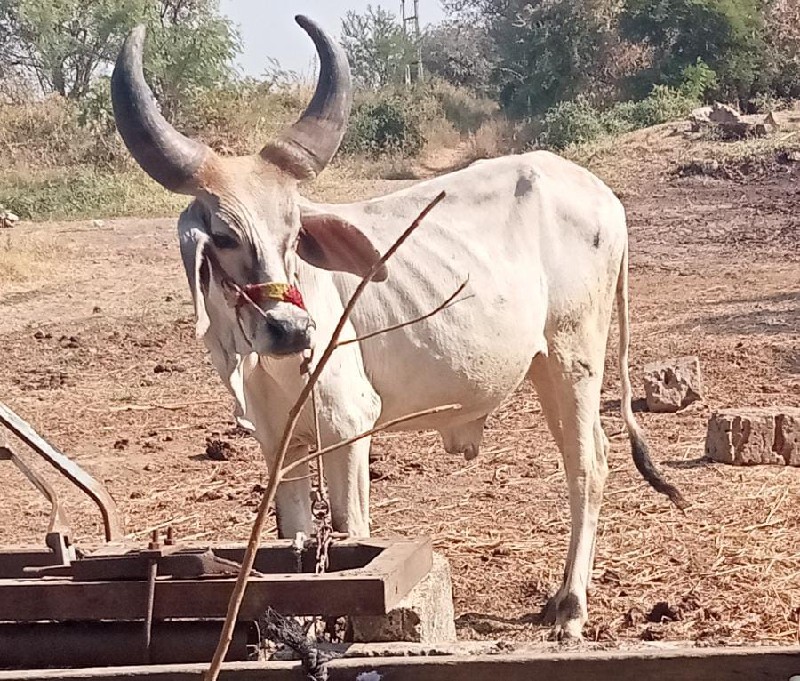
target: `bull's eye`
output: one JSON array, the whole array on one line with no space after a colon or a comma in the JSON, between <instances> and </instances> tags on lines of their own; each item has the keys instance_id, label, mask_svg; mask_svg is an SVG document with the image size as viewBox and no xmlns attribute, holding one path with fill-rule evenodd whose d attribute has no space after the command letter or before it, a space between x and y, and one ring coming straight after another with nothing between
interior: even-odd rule
<instances>
[{"instance_id":1,"label":"bull's eye","mask_svg":"<svg viewBox=\"0 0 800 681\"><path fill-rule=\"evenodd\" d=\"M232 236L226 234L212 233L211 238L214 246L220 249L233 249L239 246L239 241Z\"/></svg>"}]
</instances>

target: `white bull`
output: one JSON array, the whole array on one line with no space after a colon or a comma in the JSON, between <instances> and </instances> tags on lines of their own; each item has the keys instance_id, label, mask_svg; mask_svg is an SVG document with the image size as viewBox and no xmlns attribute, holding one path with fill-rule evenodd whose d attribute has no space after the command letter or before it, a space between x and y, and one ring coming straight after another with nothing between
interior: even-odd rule
<instances>
[{"instance_id":1,"label":"white bull","mask_svg":"<svg viewBox=\"0 0 800 681\"><path fill-rule=\"evenodd\" d=\"M681 505L683 500L650 463L644 439L632 413L628 365L627 232L623 206L601 181L575 164L543 151L482 162L384 197L350 205L310 204L297 193L297 180L315 176L335 152L344 131L350 100L349 70L340 49L310 20L297 18L316 43L322 65L317 91L303 118L255 156L226 160L171 128L157 112L141 72L142 29L134 31L123 48L112 81L115 115L125 142L144 170L167 187L197 197L178 221L181 249L196 308L199 334L205 338L215 366L236 399L239 418L251 424L270 464L289 411L303 384L302 351L326 344L358 280L440 190L447 195L391 260L377 282L370 284L353 312L343 337L354 338L419 317L439 305L468 277L465 299L422 321L337 349L318 386L318 409L322 446L354 436L379 423L442 404L461 403L462 410L414 420L405 427L438 429L448 451L477 456L486 417L528 377L535 386L550 429L563 456L568 483L572 530L563 583L550 608L559 637L578 638L587 617L586 595L593 558L597 523L607 471L607 441L599 421L600 395L611 312L616 299L620 329L619 366L622 384L622 411L637 466L649 483ZM363 439L331 455L326 466L335 529L359 536L369 535L369 439ZM280 535L311 531L310 483L302 468L294 480L280 485L276 499ZM306 409L291 445L288 461L304 455L315 440L313 414ZM268 284L297 281L308 310L274 294L259 296ZM231 284L251 291L262 311L232 305Z\"/></svg>"}]
</instances>

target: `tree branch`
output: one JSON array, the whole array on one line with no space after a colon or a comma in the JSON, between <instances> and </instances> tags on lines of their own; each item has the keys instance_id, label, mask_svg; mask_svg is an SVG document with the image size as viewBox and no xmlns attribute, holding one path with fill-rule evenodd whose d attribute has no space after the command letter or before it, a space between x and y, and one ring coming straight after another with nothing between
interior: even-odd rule
<instances>
[{"instance_id":1,"label":"tree branch","mask_svg":"<svg viewBox=\"0 0 800 681\"><path fill-rule=\"evenodd\" d=\"M335 350L340 335L356 303L366 287L375 275L419 226L428 214L446 196L443 190L432 200L379 260L375 262L359 283L343 311L328 344L319 361L289 412L286 425L277 450L277 454L267 487L261 499L242 562L230 599L220 638L211 663L205 677L205 681L217 681L222 663L227 654L250 574L253 568L261 534L266 523L268 512L282 477L284 463L291 439L303 408L322 372Z\"/></svg>"}]
</instances>

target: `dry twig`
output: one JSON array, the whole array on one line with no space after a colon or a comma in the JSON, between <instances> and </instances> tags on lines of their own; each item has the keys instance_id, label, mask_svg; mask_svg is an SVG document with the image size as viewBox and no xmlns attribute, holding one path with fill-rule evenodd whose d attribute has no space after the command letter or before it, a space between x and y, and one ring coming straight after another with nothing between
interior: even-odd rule
<instances>
[{"instance_id":1,"label":"dry twig","mask_svg":"<svg viewBox=\"0 0 800 681\"><path fill-rule=\"evenodd\" d=\"M460 410L461 404L451 404L431 408L408 414L398 418L387 421L359 434L313 452L294 461L281 469L281 476L306 463L318 457L332 452L355 442L403 423L425 416Z\"/></svg>"},{"instance_id":2,"label":"dry twig","mask_svg":"<svg viewBox=\"0 0 800 681\"><path fill-rule=\"evenodd\" d=\"M385 333L416 324L433 316L457 302L455 299L464 289L470 280L468 276L451 295L445 301L429 312L412 319L378 330L350 339L337 342L337 347L366 340ZM470 296L460 300L466 300Z\"/></svg>"}]
</instances>

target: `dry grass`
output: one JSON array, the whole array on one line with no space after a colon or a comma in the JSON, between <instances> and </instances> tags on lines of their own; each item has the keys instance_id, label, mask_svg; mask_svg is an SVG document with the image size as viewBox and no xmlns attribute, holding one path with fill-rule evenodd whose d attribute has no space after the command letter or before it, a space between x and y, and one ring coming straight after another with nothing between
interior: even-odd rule
<instances>
[{"instance_id":1,"label":"dry grass","mask_svg":"<svg viewBox=\"0 0 800 681\"><path fill-rule=\"evenodd\" d=\"M26 281L39 275L50 266L57 253L55 242L49 239L34 238L23 235L17 235L0 231L0 290L10 283L16 283Z\"/></svg>"},{"instance_id":2,"label":"dry grass","mask_svg":"<svg viewBox=\"0 0 800 681\"><path fill-rule=\"evenodd\" d=\"M696 414L677 418L688 431L680 446L665 445L666 419L647 419L650 439L658 443L659 458L672 462L667 472L694 503L688 513L680 513L646 488L633 470L623 437L615 439L609 484L599 529L587 638L609 644L635 640L690 640L699 643L797 643L800 602L796 579L800 547L800 525L793 510L800 501L797 470L751 469L745 471L701 462L702 438ZM432 534L437 548L447 556L455 572L458 621L462 638L494 637L546 641L550 631L540 626L539 611L559 583L570 526L562 469L540 417L536 398L523 389L488 424L486 450L480 460L468 465L454 459L428 458L418 454L438 446L433 437L416 437L417 448L399 450L384 440L386 459L379 464L387 476L375 512L379 532L400 527L404 535ZM619 422L617 415L604 411L607 432L616 432ZM525 451L537 453L535 457L520 456Z\"/></svg>"},{"instance_id":3,"label":"dry grass","mask_svg":"<svg viewBox=\"0 0 800 681\"><path fill-rule=\"evenodd\" d=\"M472 160L497 157L502 155L522 152L532 144L533 136L529 126L525 124L512 122L503 116L498 115L486 121L473 133L467 137L467 153Z\"/></svg>"},{"instance_id":4,"label":"dry grass","mask_svg":"<svg viewBox=\"0 0 800 681\"><path fill-rule=\"evenodd\" d=\"M571 146L563 151L563 155L595 172L613 188L624 196L634 196L649 189L688 164L714 161L721 165L759 164L770 161L778 151L800 149L800 132L779 132L768 137L731 141L714 140L691 132L689 122L674 122L659 125L625 134L618 137L606 137L591 143Z\"/></svg>"}]
</instances>

